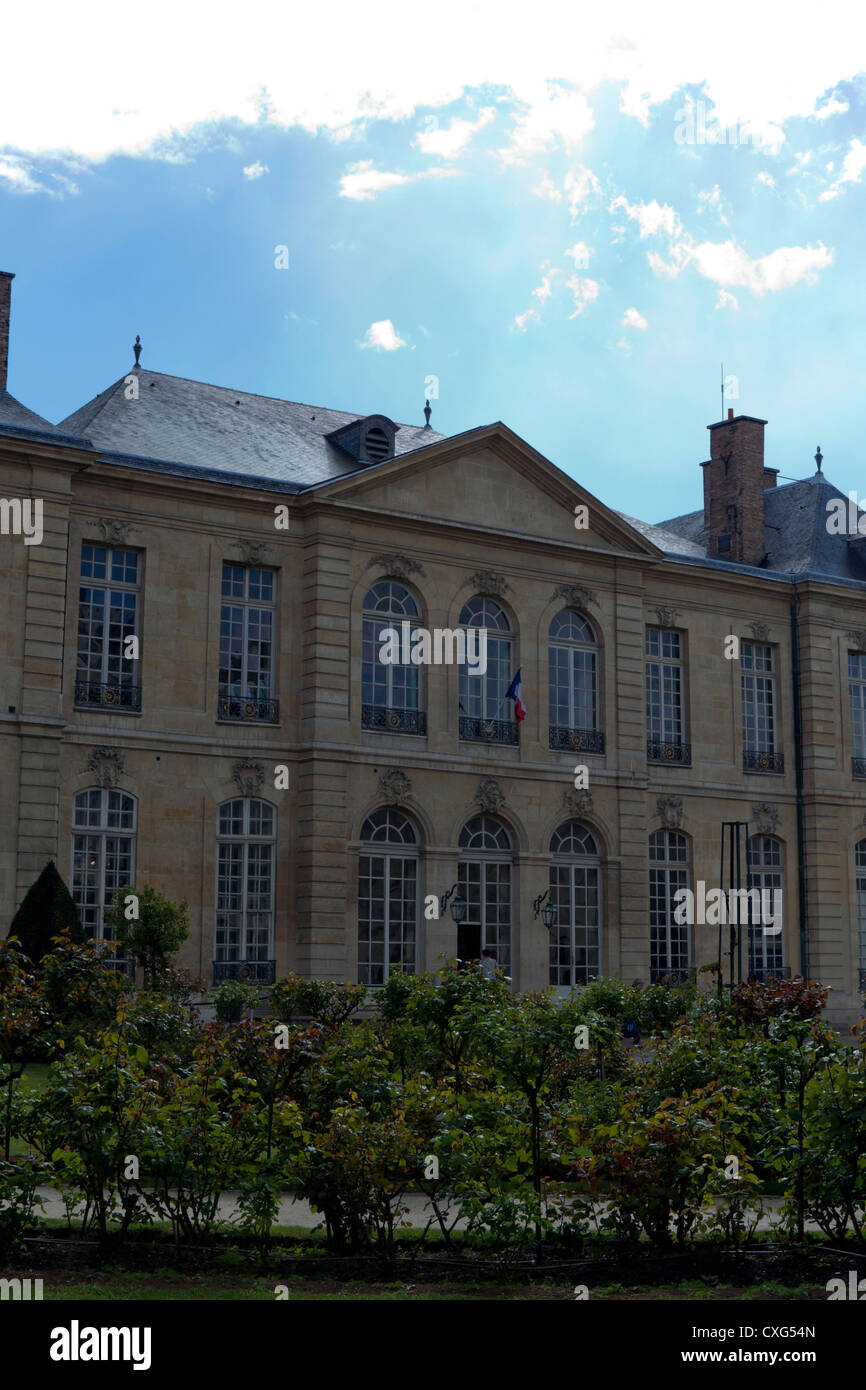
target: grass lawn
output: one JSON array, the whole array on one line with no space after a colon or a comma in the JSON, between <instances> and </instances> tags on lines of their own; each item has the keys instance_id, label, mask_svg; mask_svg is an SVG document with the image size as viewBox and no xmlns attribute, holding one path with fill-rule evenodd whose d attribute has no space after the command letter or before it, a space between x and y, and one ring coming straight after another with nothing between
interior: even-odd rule
<instances>
[{"instance_id":1,"label":"grass lawn","mask_svg":"<svg viewBox=\"0 0 866 1390\"><path fill-rule=\"evenodd\" d=\"M291 1301L574 1301L574 1286L557 1284L511 1285L454 1283L412 1284L285 1280L276 1275L244 1278L234 1274L191 1276L164 1270L150 1274L115 1272L89 1275L86 1279L69 1271L49 1270L41 1272L9 1271L6 1277L42 1277L44 1301L239 1301L244 1300L275 1301L275 1287L285 1282ZM710 1287L700 1282L674 1286L629 1288L615 1285L589 1290L589 1301L777 1301L785 1298L800 1301L827 1301L824 1285L790 1289L771 1283L744 1288L724 1285Z\"/></svg>"}]
</instances>

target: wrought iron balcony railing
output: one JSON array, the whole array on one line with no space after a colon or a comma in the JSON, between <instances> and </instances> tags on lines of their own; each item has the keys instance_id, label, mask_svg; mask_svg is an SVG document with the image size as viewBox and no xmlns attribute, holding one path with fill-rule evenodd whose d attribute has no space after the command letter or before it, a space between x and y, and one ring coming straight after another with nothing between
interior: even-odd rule
<instances>
[{"instance_id":1,"label":"wrought iron balcony railing","mask_svg":"<svg viewBox=\"0 0 866 1390\"><path fill-rule=\"evenodd\" d=\"M674 987L693 982L696 978L696 967L692 966L677 968L665 966L652 966L650 970L650 983L654 985L659 984Z\"/></svg>"},{"instance_id":2,"label":"wrought iron balcony railing","mask_svg":"<svg viewBox=\"0 0 866 1390\"><path fill-rule=\"evenodd\" d=\"M791 966L780 966L778 967L749 967L747 978L748 982L763 983L773 980L789 980L791 976Z\"/></svg>"},{"instance_id":3,"label":"wrought iron balcony railing","mask_svg":"<svg viewBox=\"0 0 866 1390\"><path fill-rule=\"evenodd\" d=\"M251 696L227 696L220 694L218 702L218 719L245 722L279 723L279 701Z\"/></svg>"},{"instance_id":4,"label":"wrought iron balcony railing","mask_svg":"<svg viewBox=\"0 0 866 1390\"><path fill-rule=\"evenodd\" d=\"M427 729L426 712L422 711L403 709L374 705L362 705L362 728L370 730L405 734L426 735Z\"/></svg>"},{"instance_id":5,"label":"wrought iron balcony railing","mask_svg":"<svg viewBox=\"0 0 866 1390\"><path fill-rule=\"evenodd\" d=\"M515 746L519 743L518 725L509 721L488 720L465 717L459 718L459 739L465 741L475 741Z\"/></svg>"},{"instance_id":6,"label":"wrought iron balcony railing","mask_svg":"<svg viewBox=\"0 0 866 1390\"><path fill-rule=\"evenodd\" d=\"M74 688L74 705L81 707L97 707L122 712L140 712L142 687L136 686L76 680Z\"/></svg>"},{"instance_id":7,"label":"wrought iron balcony railing","mask_svg":"<svg viewBox=\"0 0 866 1390\"><path fill-rule=\"evenodd\" d=\"M691 750L691 744L678 741L665 741L647 740L647 757L648 761L686 766L690 766L692 761Z\"/></svg>"},{"instance_id":8,"label":"wrought iron balcony railing","mask_svg":"<svg viewBox=\"0 0 866 1390\"><path fill-rule=\"evenodd\" d=\"M264 960L260 961L212 961L214 987L228 980L262 986L272 985L275 980L275 960Z\"/></svg>"},{"instance_id":9,"label":"wrought iron balcony railing","mask_svg":"<svg viewBox=\"0 0 866 1390\"><path fill-rule=\"evenodd\" d=\"M782 753L770 751L743 750L743 764L744 770L761 772L782 773L784 769L784 757Z\"/></svg>"},{"instance_id":10,"label":"wrought iron balcony railing","mask_svg":"<svg viewBox=\"0 0 866 1390\"><path fill-rule=\"evenodd\" d=\"M551 726L549 728L549 746L553 749L603 754L605 750L605 736L603 732L596 730L575 729L565 726Z\"/></svg>"},{"instance_id":11,"label":"wrought iron balcony railing","mask_svg":"<svg viewBox=\"0 0 866 1390\"><path fill-rule=\"evenodd\" d=\"M866 758L852 757L851 761L852 767L852 776L855 778L866 778Z\"/></svg>"}]
</instances>

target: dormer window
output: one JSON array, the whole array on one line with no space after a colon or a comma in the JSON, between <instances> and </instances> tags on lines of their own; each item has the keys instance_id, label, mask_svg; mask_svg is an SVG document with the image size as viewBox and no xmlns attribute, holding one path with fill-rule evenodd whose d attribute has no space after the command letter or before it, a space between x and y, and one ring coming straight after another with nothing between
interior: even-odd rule
<instances>
[{"instance_id":1,"label":"dormer window","mask_svg":"<svg viewBox=\"0 0 866 1390\"><path fill-rule=\"evenodd\" d=\"M397 427L389 418L381 415L372 415L352 422L330 433L327 437L330 441L361 464L374 464L383 462L394 457L394 444Z\"/></svg>"},{"instance_id":2,"label":"dormer window","mask_svg":"<svg viewBox=\"0 0 866 1390\"><path fill-rule=\"evenodd\" d=\"M362 437L361 451L362 461L381 462L391 456L392 450L392 443L384 429L377 425L369 425Z\"/></svg>"}]
</instances>

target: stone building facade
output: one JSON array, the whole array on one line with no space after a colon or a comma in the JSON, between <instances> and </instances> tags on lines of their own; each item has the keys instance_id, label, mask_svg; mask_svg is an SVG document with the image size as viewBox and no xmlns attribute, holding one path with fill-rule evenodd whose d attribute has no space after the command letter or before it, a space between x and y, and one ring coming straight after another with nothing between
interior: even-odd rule
<instances>
[{"instance_id":1,"label":"stone building facade","mask_svg":"<svg viewBox=\"0 0 866 1390\"><path fill-rule=\"evenodd\" d=\"M97 936L112 890L133 881L189 902L193 929L180 960L207 983L232 976L267 981L286 972L380 984L391 968L433 969L442 957L491 951L519 989L568 988L601 972L630 980L675 979L719 958L716 924L677 925L671 900L678 887L720 888L721 823L749 822L753 883L783 890L781 932L744 934L744 975L805 974L830 986L833 1017L854 1017L866 967L866 577L857 537L826 532L827 500L843 496L821 472L782 488L763 460L764 421L742 416L711 424L703 509L654 527L616 513L500 422L448 438L430 428L263 398L135 367L57 427L39 418L6 392L6 355L0 361L0 569L4 598L0 638L0 932L46 861L54 858ZM488 636L486 676L452 664L384 668L376 655L383 624L436 629L483 626ZM15 532L15 502L42 502L42 539ZM0 276L0 345L8 341L10 276ZM519 669L526 715L518 727L507 689Z\"/></svg>"}]
</instances>

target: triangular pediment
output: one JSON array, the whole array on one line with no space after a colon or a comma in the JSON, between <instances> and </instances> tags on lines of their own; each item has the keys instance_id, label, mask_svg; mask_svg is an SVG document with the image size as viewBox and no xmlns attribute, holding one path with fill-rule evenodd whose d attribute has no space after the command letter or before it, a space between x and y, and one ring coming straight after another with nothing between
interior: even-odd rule
<instances>
[{"instance_id":1,"label":"triangular pediment","mask_svg":"<svg viewBox=\"0 0 866 1390\"><path fill-rule=\"evenodd\" d=\"M528 538L657 557L662 552L585 488L537 452L504 425L497 423L451 438L343 478L325 483L304 495L385 515L427 519L474 529L513 532ZM576 514L575 507L587 509Z\"/></svg>"}]
</instances>

